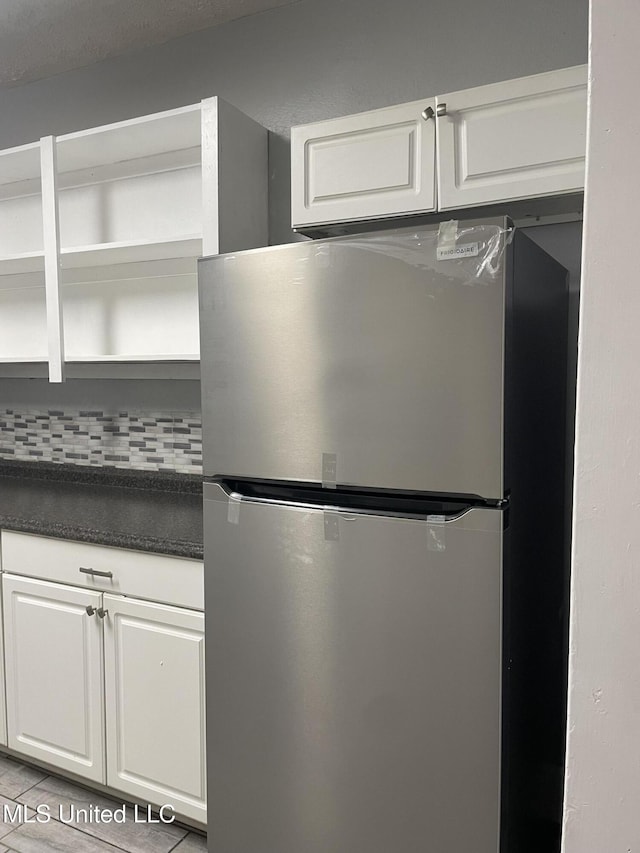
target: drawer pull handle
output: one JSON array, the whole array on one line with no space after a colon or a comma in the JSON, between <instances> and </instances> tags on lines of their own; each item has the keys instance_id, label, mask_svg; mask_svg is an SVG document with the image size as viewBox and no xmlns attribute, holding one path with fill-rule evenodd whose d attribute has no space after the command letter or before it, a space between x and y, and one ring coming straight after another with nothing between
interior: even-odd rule
<instances>
[{"instance_id":1,"label":"drawer pull handle","mask_svg":"<svg viewBox=\"0 0 640 853\"><path fill-rule=\"evenodd\" d=\"M85 609L86 609L86 613L90 616L92 616L95 614L96 610L97 609L90 605L87 605Z\"/></svg>"},{"instance_id":2,"label":"drawer pull handle","mask_svg":"<svg viewBox=\"0 0 640 853\"><path fill-rule=\"evenodd\" d=\"M112 571L104 571L96 570L91 568L79 567L79 572L89 575L103 577L112 578L113 576Z\"/></svg>"},{"instance_id":3,"label":"drawer pull handle","mask_svg":"<svg viewBox=\"0 0 640 853\"><path fill-rule=\"evenodd\" d=\"M106 610L101 607L99 608L98 608L96 612L98 617L102 619L104 619L107 614L108 614L108 610Z\"/></svg>"}]
</instances>

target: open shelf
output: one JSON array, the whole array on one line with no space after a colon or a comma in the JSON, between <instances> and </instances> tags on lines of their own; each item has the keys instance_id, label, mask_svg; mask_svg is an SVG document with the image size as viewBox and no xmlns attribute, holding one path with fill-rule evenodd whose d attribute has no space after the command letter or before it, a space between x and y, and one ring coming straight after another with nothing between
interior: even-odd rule
<instances>
[{"instance_id":1,"label":"open shelf","mask_svg":"<svg viewBox=\"0 0 640 853\"><path fill-rule=\"evenodd\" d=\"M40 172L40 143L26 145L0 151L0 277L21 275L29 273L41 273L44 269L42 204ZM7 287L6 280L0 287Z\"/></svg>"},{"instance_id":2,"label":"open shelf","mask_svg":"<svg viewBox=\"0 0 640 853\"><path fill-rule=\"evenodd\" d=\"M197 361L199 339L196 259L202 255L203 216L201 150L201 108L200 104L67 135L57 138L59 184L62 291L65 360L70 363L103 363Z\"/></svg>"},{"instance_id":3,"label":"open shelf","mask_svg":"<svg viewBox=\"0 0 640 853\"><path fill-rule=\"evenodd\" d=\"M148 354L134 354L105 355L75 356L66 358L67 363L121 363L144 362L172 362L199 361L199 354L195 353L179 354L166 354L162 353L150 355Z\"/></svg>"},{"instance_id":4,"label":"open shelf","mask_svg":"<svg viewBox=\"0 0 640 853\"><path fill-rule=\"evenodd\" d=\"M33 143L0 151L0 185L11 185L40 179L40 142Z\"/></svg>"},{"instance_id":5,"label":"open shelf","mask_svg":"<svg viewBox=\"0 0 640 853\"><path fill-rule=\"evenodd\" d=\"M110 265L179 258L196 258L202 254L202 238L198 235L189 235L181 238L164 240L124 241L66 248L61 249L61 264L64 269L68 269Z\"/></svg>"},{"instance_id":6,"label":"open shelf","mask_svg":"<svg viewBox=\"0 0 640 853\"><path fill-rule=\"evenodd\" d=\"M45 355L28 357L23 356L17 357L12 357L0 356L0 364L29 364L33 363L46 364L47 360L46 354Z\"/></svg>"},{"instance_id":7,"label":"open shelf","mask_svg":"<svg viewBox=\"0 0 640 853\"><path fill-rule=\"evenodd\" d=\"M0 276L10 276L32 273L43 272L44 268L44 256L43 252L26 252L10 256L0 256Z\"/></svg>"},{"instance_id":8,"label":"open shelf","mask_svg":"<svg viewBox=\"0 0 640 853\"><path fill-rule=\"evenodd\" d=\"M41 284L27 287L0 288L0 363L18 362L35 362L47 360L47 352L46 305L45 298L44 277L42 273Z\"/></svg>"},{"instance_id":9,"label":"open shelf","mask_svg":"<svg viewBox=\"0 0 640 853\"><path fill-rule=\"evenodd\" d=\"M44 266L40 143L34 143L0 151L0 364L22 364L47 363L47 327Z\"/></svg>"},{"instance_id":10,"label":"open shelf","mask_svg":"<svg viewBox=\"0 0 640 853\"><path fill-rule=\"evenodd\" d=\"M195 257L156 259L148 261L69 269L63 271L62 303L64 320L65 355L67 361L179 361L197 358L199 338L197 272Z\"/></svg>"},{"instance_id":11,"label":"open shelf","mask_svg":"<svg viewBox=\"0 0 640 853\"><path fill-rule=\"evenodd\" d=\"M200 146L201 142L201 118L200 103L177 109L60 136L57 140L58 160L58 169L60 173L93 168L104 164L137 159Z\"/></svg>"}]
</instances>

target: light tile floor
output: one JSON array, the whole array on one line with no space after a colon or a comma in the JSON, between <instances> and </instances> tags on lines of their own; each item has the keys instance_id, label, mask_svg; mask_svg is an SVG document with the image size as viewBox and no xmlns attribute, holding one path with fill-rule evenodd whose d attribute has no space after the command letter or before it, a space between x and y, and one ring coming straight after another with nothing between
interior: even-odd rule
<instances>
[{"instance_id":1,"label":"light tile floor","mask_svg":"<svg viewBox=\"0 0 640 853\"><path fill-rule=\"evenodd\" d=\"M124 804L24 764L12 758L0 756L0 852L31 853L123 853L206 853L206 838L175 824L136 822L131 807L127 807L125 823L89 822L74 819L78 809L86 809L93 815L105 809L119 809ZM46 823L36 821L38 806L42 818L51 817ZM146 817L146 809L141 809L138 818Z\"/></svg>"}]
</instances>

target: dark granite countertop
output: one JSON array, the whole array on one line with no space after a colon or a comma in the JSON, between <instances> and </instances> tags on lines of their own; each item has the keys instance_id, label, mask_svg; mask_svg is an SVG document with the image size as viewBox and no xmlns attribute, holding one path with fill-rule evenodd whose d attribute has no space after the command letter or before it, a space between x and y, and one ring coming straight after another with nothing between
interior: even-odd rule
<instances>
[{"instance_id":1,"label":"dark granite countertop","mask_svg":"<svg viewBox=\"0 0 640 853\"><path fill-rule=\"evenodd\" d=\"M202 477L189 474L176 474L57 464L0 460L0 528L72 540L197 559L203 557L202 496Z\"/></svg>"}]
</instances>

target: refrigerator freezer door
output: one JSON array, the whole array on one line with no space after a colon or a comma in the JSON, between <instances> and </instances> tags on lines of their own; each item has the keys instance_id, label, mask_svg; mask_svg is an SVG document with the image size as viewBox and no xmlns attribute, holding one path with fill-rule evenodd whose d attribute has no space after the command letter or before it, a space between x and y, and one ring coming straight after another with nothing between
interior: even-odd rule
<instances>
[{"instance_id":1,"label":"refrigerator freezer door","mask_svg":"<svg viewBox=\"0 0 640 853\"><path fill-rule=\"evenodd\" d=\"M207 485L205 502L207 686L210 850L220 853L355 853L414 853L418 851L496 853L499 838L501 689L501 581L502 511L475 508L457 520L441 523L229 499L218 485Z\"/></svg>"},{"instance_id":2,"label":"refrigerator freezer door","mask_svg":"<svg viewBox=\"0 0 640 853\"><path fill-rule=\"evenodd\" d=\"M504 247L503 219L459 227L457 245L479 253L470 257L437 259L438 226L310 242L206 259L200 263L202 371L205 475L334 483L370 488L424 491L496 498L503 497L503 373L505 274L499 258Z\"/></svg>"}]
</instances>

